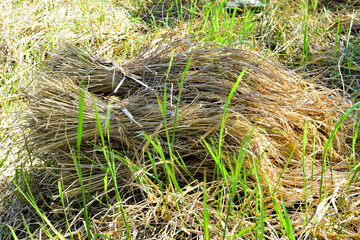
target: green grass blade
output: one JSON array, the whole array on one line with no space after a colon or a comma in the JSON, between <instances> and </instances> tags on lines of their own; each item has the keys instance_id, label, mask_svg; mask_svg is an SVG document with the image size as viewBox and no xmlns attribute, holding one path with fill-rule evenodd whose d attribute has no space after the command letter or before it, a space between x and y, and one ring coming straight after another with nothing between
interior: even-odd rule
<instances>
[{"instance_id":1,"label":"green grass blade","mask_svg":"<svg viewBox=\"0 0 360 240\"><path fill-rule=\"evenodd\" d=\"M180 82L179 89L178 97L176 106L174 120L174 124L173 128L172 137L171 146L174 146L175 134L177 124L178 114L179 107L182 90L184 81L187 73L190 67L192 60L191 56L188 60L187 64L184 71Z\"/></svg>"},{"instance_id":2,"label":"green grass blade","mask_svg":"<svg viewBox=\"0 0 360 240\"><path fill-rule=\"evenodd\" d=\"M97 127L98 129L102 144L102 148L101 148L107 164L108 165L108 169L111 175L111 178L113 182L115 191L116 198L119 206L118 209L119 211L122 215L125 225L126 229L126 233L127 239L132 239L130 233L130 229L123 206L121 197L118 189L116 172L116 168L113 157L113 153L109 154L109 151L106 150L107 146L105 143L105 139L103 133L100 119L95 100L94 96L93 98L93 104L96 120ZM105 175L104 182L104 186L107 186L107 179ZM112 160L108 159L112 157ZM109 127L109 124L106 126ZM110 146L107 147L110 149Z\"/></svg>"},{"instance_id":3,"label":"green grass blade","mask_svg":"<svg viewBox=\"0 0 360 240\"><path fill-rule=\"evenodd\" d=\"M264 200L264 196L261 184L261 181L257 167L257 164L255 160L253 158L253 172L256 180L257 192L258 196L259 194L258 202L260 202L260 210L259 208L260 214L260 238L257 239L264 239L265 235L265 225L264 227L265 221L265 215Z\"/></svg>"},{"instance_id":4,"label":"green grass blade","mask_svg":"<svg viewBox=\"0 0 360 240\"><path fill-rule=\"evenodd\" d=\"M65 203L62 189L61 184L60 180L59 182L58 180L59 197L60 196L61 203L63 207L65 219L66 225L70 234L71 239L74 239L72 234L71 232L70 225L68 219L68 217L66 211Z\"/></svg>"},{"instance_id":5,"label":"green grass blade","mask_svg":"<svg viewBox=\"0 0 360 240\"><path fill-rule=\"evenodd\" d=\"M7 225L6 225L11 232L12 236L15 240L18 240L18 238L15 232L12 228L11 226Z\"/></svg>"},{"instance_id":6,"label":"green grass blade","mask_svg":"<svg viewBox=\"0 0 360 240\"><path fill-rule=\"evenodd\" d=\"M217 152L217 158L220 159L222 154L222 148L223 136L225 128L225 125L227 117L227 110L231 101L232 98L242 78L245 73L245 70L243 70L239 75L234 85L231 90L225 105L224 108L221 125L219 136L219 140Z\"/></svg>"},{"instance_id":7,"label":"green grass blade","mask_svg":"<svg viewBox=\"0 0 360 240\"><path fill-rule=\"evenodd\" d=\"M302 141L302 146L303 164L303 171L304 189L304 194L306 207L307 209L307 194L308 196L307 189L307 183L306 166L306 157L307 159L306 153L306 149L308 138L307 139L308 131L308 122L306 119L305 124L305 126Z\"/></svg>"},{"instance_id":8,"label":"green grass blade","mask_svg":"<svg viewBox=\"0 0 360 240\"><path fill-rule=\"evenodd\" d=\"M84 216L87 235L88 240L91 240L92 238L91 232L90 221L88 214L87 207L87 198L85 194L86 192L85 193L84 185L82 179L82 173L80 159L80 149L82 138L83 123L84 115L84 94L85 94L83 89L80 89L80 96L78 108L78 118L77 139L77 157L73 152L73 159L74 163L80 183L82 196L82 200Z\"/></svg>"},{"instance_id":9,"label":"green grass blade","mask_svg":"<svg viewBox=\"0 0 360 240\"><path fill-rule=\"evenodd\" d=\"M208 226L209 222L209 216L207 208L207 200L206 183L206 173L205 171L204 178L203 195L203 218L204 232L205 240L209 240L209 228Z\"/></svg>"},{"instance_id":10,"label":"green grass blade","mask_svg":"<svg viewBox=\"0 0 360 240\"><path fill-rule=\"evenodd\" d=\"M326 167L327 153L332 143L333 139L335 135L339 129L341 125L346 119L354 110L360 106L360 102L358 102L355 104L344 113L341 117L339 121L335 126L334 130L332 131L326 144L323 151L322 156L322 168L320 184L320 192L319 201L321 201L323 196L324 186L324 176L326 169ZM358 165L354 167L353 171L356 169L360 166L360 162Z\"/></svg>"},{"instance_id":11,"label":"green grass blade","mask_svg":"<svg viewBox=\"0 0 360 240\"><path fill-rule=\"evenodd\" d=\"M50 228L60 240L65 240L65 239L56 229L52 224L48 218L43 214L37 205L35 200L30 196L30 197L23 192L19 186L15 181L12 181L22 196L24 196L24 197L36 211L40 217ZM44 232L52 239L54 239L54 237L47 231ZM25 180L27 187L28 185L28 189L30 192L30 189L26 179Z\"/></svg>"}]
</instances>

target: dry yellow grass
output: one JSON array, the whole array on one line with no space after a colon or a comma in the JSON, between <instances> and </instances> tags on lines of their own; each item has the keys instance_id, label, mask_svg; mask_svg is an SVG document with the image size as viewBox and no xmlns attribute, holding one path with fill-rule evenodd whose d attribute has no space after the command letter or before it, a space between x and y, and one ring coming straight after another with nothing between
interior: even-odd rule
<instances>
[{"instance_id":1,"label":"dry yellow grass","mask_svg":"<svg viewBox=\"0 0 360 240\"><path fill-rule=\"evenodd\" d=\"M298 238L358 238L358 185L356 175L349 175L358 161L357 148L352 149L353 129L353 115L342 123L327 154L324 176L323 197L318 199L323 165L322 153L331 133L340 117L352 104L343 92L347 90L355 97L359 71L357 47L359 22L358 2L319 1L316 10L312 11L313 3L306 4L302 1L271 2L270 7L246 20L246 14L238 13L235 21L227 25L231 18L227 13L216 10L221 1L215 1L208 16L205 3L194 8L184 7L184 18L173 9L174 1L161 2L156 6L150 1L64 1L6 1L0 2L0 51L2 60L0 98L0 151L1 159L0 216L0 239L12 239L8 226L21 238L29 237L24 225L29 224L29 231L34 238L46 237L39 226L44 225L38 214L11 182L12 177L28 195L24 180L26 176L35 200L41 211L65 238L72 236L64 219L66 213L74 239L86 238L80 183L72 154L76 154L80 85L84 86L84 128L81 152L82 181L86 192L92 234L99 239L126 239L126 230L135 239L200 239L204 237L204 193L206 191L210 239L222 239L223 233L234 238L256 239L261 233L260 200L264 205L264 236L271 239L285 239L284 227L274 209L270 193L279 187L274 197L280 205L283 197L288 211L294 235ZM231 192L226 177L214 174L218 169L204 142L217 144L225 103L238 76L243 69L247 70L229 105L223 145L223 165L229 170L237 164L234 156L242 149L241 143L255 125L241 174L249 174L245 185L237 184L231 212L227 212ZM160 105L166 85L167 110L165 117L170 137L173 130L180 79L190 57L192 62L185 78L179 105L174 143L170 152ZM113 158L117 172L117 183L125 215L121 214L106 159L101 147ZM170 184L163 157L141 134L146 134L159 143L182 191ZM103 146L97 129L93 99L96 104L103 132L108 129L110 140ZM257 162L264 199L259 196L253 159ZM333 83L337 79L342 92L320 86L321 81ZM302 147L305 122L308 122L305 156ZM305 75L300 76L277 63L275 59ZM62 185L65 207L60 200L58 183ZM172 52L174 56L168 78L165 83ZM116 94L108 95L124 80ZM207 187L204 191L204 176L207 176ZM303 11L310 8L308 19ZM213 35L215 27L222 31ZM189 34L200 34L186 39ZM161 41L152 41L165 35ZM249 46L260 53L248 50ZM171 162L176 157L180 162Z\"/></svg>"},{"instance_id":2,"label":"dry yellow grass","mask_svg":"<svg viewBox=\"0 0 360 240\"><path fill-rule=\"evenodd\" d=\"M118 160L118 182L123 194L133 201L140 198L144 204L149 204L135 192L142 191L148 194L133 176L134 167L144 173L151 174L161 173L163 168L162 158L154 156L158 170L152 169L150 160L146 156L148 151L152 152L150 143L140 135L145 134L159 141L167 160L170 154L166 134L166 128L158 100L163 98L165 86L167 90L167 107L165 117L168 131L172 132L175 119L176 105L179 104L175 137L171 150L183 160L188 172L175 163L177 180L180 186L187 186L194 180L202 182L205 172L210 180L217 170L215 162L204 145L203 138L208 142L219 142L219 134L224 107L231 89L241 71L245 69L246 73L240 83L229 106L223 144L224 164L236 167L232 155L240 154L244 140L255 125L246 154L244 171L251 173L254 160L258 161L257 168L263 170L261 181L264 189L269 195L264 174L266 174L272 191L278 186L277 196L282 196L288 206L304 201L304 187L309 191L308 199L319 198L322 166L322 153L331 133L340 116L352 105L337 92L305 81L298 76L250 51L225 48L198 48L180 40L164 46L142 57L119 66L72 46L68 45L47 62L48 73L34 79L35 91L27 93L28 110L25 118L32 133L25 142L26 149L38 154L53 155L61 169L61 174L51 181L61 181L65 189L64 196L70 199L80 195L81 191L71 153L77 142L78 117L81 86L85 89L82 158L82 171L83 181L91 196L101 193L107 170L102 168L107 162L97 145L102 146L97 127L93 99L96 105L103 131L111 141L107 143L114 150L130 158L127 165ZM352 119L347 119L335 136L331 150L332 160L327 165L325 180L328 184L326 191L330 193L347 179L348 165L343 156L349 155L351 148L347 144L351 139ZM308 124L308 136L304 163L301 146L306 120ZM176 103L180 92L180 82L189 59L191 64L183 83L180 102ZM256 185L255 177L251 174L247 181L249 188ZM305 164L308 186L304 185L303 163ZM57 196L57 189L46 194L50 196ZM116 93L110 97L121 81L123 82ZM157 178L166 180L162 172ZM282 172L289 159L288 166L281 177ZM155 181L146 176L148 182ZM175 54L171 62L171 53ZM128 211L134 207L129 205Z\"/></svg>"}]
</instances>

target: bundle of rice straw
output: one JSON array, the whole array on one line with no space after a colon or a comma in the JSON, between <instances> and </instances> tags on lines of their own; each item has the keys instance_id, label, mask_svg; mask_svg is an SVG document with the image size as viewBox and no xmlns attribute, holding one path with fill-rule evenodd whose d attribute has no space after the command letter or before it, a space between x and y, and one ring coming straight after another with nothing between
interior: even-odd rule
<instances>
[{"instance_id":1,"label":"bundle of rice straw","mask_svg":"<svg viewBox=\"0 0 360 240\"><path fill-rule=\"evenodd\" d=\"M56 156L56 160L68 168L73 164L70 151L77 141L78 114L81 91L84 95L84 115L82 143L83 164L95 162L100 166L105 160L96 146L101 145L96 121L95 104L102 127L112 149L126 156L140 168L149 168L150 164L147 152L153 149L144 134L159 142L166 156L170 154L169 147L175 156L185 163L187 172L176 164L178 182L186 185L189 173L200 180L205 172L212 177L217 165L203 142L217 145L225 105L231 90L242 71L246 71L229 104L222 145L223 162L228 166L233 165L237 155L244 149L243 143L245 138L251 135L245 158L245 168L249 172L255 162L261 171L262 181L266 190L265 173L273 190L278 181L284 167L289 162L280 180L280 188L278 192L291 199L303 196L304 179L303 161L305 161L306 176L309 182L312 170L316 196L318 190L322 166L322 154L324 147L340 116L351 106L350 102L341 97L338 92L303 80L297 75L251 51L219 47L209 45L200 47L191 45L186 41L179 40L147 52L141 56L120 66L110 61L105 60L91 53L68 44L46 62L48 72L36 78L36 89L32 92L28 92L28 126L31 130L27 147L33 152ZM350 149L346 143L351 123L350 118L344 122L335 136L330 150L332 158L327 164L332 167L332 180L345 177L348 166L342 157L346 155ZM97 175L100 187L104 172L100 167L97 172L92 169L93 181ZM303 158L302 137L307 124L307 134L305 155ZM125 167L121 176L125 182L131 177ZM164 106L162 99L166 99L166 111L162 111L160 106ZM76 179L76 174L68 174L69 181ZM167 131L170 136L170 147L167 138ZM157 159L159 170L162 160ZM185 75L183 74L188 63L189 67ZM176 136L171 140L173 129ZM153 158L157 156L154 149Z\"/></svg>"}]
</instances>

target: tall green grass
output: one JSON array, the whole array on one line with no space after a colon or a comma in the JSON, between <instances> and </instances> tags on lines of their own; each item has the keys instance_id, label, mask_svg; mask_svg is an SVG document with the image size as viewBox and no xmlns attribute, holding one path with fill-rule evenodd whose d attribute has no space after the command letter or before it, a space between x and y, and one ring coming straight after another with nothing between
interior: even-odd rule
<instances>
[{"instance_id":1,"label":"tall green grass","mask_svg":"<svg viewBox=\"0 0 360 240\"><path fill-rule=\"evenodd\" d=\"M331 146L332 146L333 140L334 137L337 132L341 126L341 125L350 114L356 109L360 106L360 102L359 102L355 104L342 115L339 121L335 126L329 137L328 141L327 141L322 154L322 168L320 186L320 194L319 198L321 201L325 197L326 183L325 175L326 171L326 166L328 165L332 166L332 162L329 163L331 164L326 164L329 160L327 155ZM360 165L360 164L358 164L349 172L351 172L357 169Z\"/></svg>"},{"instance_id":2,"label":"tall green grass","mask_svg":"<svg viewBox=\"0 0 360 240\"><path fill-rule=\"evenodd\" d=\"M43 222L43 224L40 224L40 227L47 236L51 239L55 239L55 238L52 233L53 233L61 240L65 240L65 237L58 231L57 230L38 205L36 200L32 193L32 190L27 179L26 173L21 169L20 168L21 181L22 179L21 184L24 184L26 188L27 192L27 193L24 192L21 186L19 186L14 180L13 182L20 194L27 200L37 213ZM15 231L10 227L8 228L11 230L12 234L15 239L17 238Z\"/></svg>"}]
</instances>

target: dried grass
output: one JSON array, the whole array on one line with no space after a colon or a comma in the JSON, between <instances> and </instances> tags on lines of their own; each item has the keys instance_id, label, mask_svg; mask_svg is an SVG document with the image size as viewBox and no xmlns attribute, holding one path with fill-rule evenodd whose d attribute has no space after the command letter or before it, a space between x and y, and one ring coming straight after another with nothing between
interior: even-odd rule
<instances>
[{"instance_id":1,"label":"dried grass","mask_svg":"<svg viewBox=\"0 0 360 240\"><path fill-rule=\"evenodd\" d=\"M360 208L358 183L356 179L351 186L345 180L349 178L348 156L358 159L357 151L353 156L347 143L352 140L352 119L348 119L341 127L329 152L333 155L326 163L326 194L322 201L318 199L324 146L340 115L352 105L336 91L308 82L274 62L267 60L255 53L212 45L194 46L185 41L178 41L168 45L157 43L142 55L140 44L170 31L166 26L175 24L168 36L179 39L191 35L213 32L214 21L227 30L215 34L195 36L194 39L217 41L217 36L224 38L224 43L242 49L251 46L258 51L265 51L299 72L306 73L304 77L321 76L313 81L335 83L343 90L356 95L359 83L359 56L357 48L359 27L359 2L354 0L317 1L318 7L313 10L309 1L308 20L304 18L304 1L272 1L264 12L255 14L250 20L238 13L239 21L233 24L225 24L229 15L225 14L213 19L206 19L202 2L194 9L185 7L182 16L173 1L162 1L155 7L154 1L129 1L87 2L85 13L82 1L72 5L65 1L49 2L46 8L39 8L37 1L25 1L20 5L10 0L0 3L2 21L0 51L4 55L0 91L1 133L0 155L9 155L0 170L0 239L12 239L4 224L11 226L19 237L28 237L23 222L29 225L33 238L45 239L39 215L10 182L13 175L16 182L23 183L26 176L38 205L51 222L67 238L71 238L64 221L64 211L68 216L72 233L80 239L86 238L82 206L80 202L81 188L73 160L73 148L77 140L77 120L80 86L85 87L85 111L83 143L81 147L81 166L85 189L89 190L88 209L91 220L92 233L120 239L126 239L126 228L114 195L114 185L107 174L105 160L95 123L94 98L104 130L109 126L110 140L106 145L114 154L120 192L131 235L135 239L168 239L173 235L180 239L203 239L204 231L201 221L203 216L203 178L206 172L210 239L222 239L222 231L231 236L251 227L244 239L254 239L259 220L254 176L250 175L247 181L249 187L247 195L239 185L233 209L225 226L229 195L228 185L211 173L217 170L201 139L218 141L220 124L226 99L238 75L244 69L248 70L234 96L229 109L224 142L224 165L233 163L231 154L237 154L246 133L256 124L246 161L246 171L252 168L252 158L257 159L266 148L266 152L257 163L262 175L262 187L265 192L265 237L272 239L283 239L284 229L274 211L264 178L265 172L273 188L290 154L294 150L275 197L284 199L296 237L303 240L311 237L357 239L360 226L357 215ZM146 151L153 155L160 178L164 183L163 162L141 134L145 133L158 140L169 159L168 145L158 100L163 98L164 86L167 85L167 128L172 131L180 81L186 64L192 56L192 64L186 77L179 106L179 113L174 148L184 160L192 178L178 164L174 165L177 179L183 188L182 194L154 178L154 170ZM89 45L107 59L133 59L120 65L68 43L52 55L40 72L30 72L34 65L62 40ZM305 159L308 196L304 198L303 155L300 148L306 119L310 125ZM29 131L33 133L22 140L23 153L33 153L23 158L17 155L15 141ZM31 76L32 82L25 87L24 99L18 95L17 82L24 84L29 80L24 71ZM62 183L65 199L64 209L59 199L58 183ZM164 82L173 50L175 54L168 81ZM303 63L305 40L308 45L308 62ZM13 126L25 121L25 131L19 131ZM311 178L313 155L315 154L314 182ZM24 163L34 155L38 157L36 163ZM21 118L22 99L27 110ZM116 94L111 94L123 79L124 81ZM106 124L106 112L110 111L110 125ZM108 189L103 188L106 175L108 180ZM224 1L212 1L216 7ZM247 33L247 28L256 23L255 27ZM8 111L13 111L14 118L9 117ZM338 21L342 30L337 34ZM156 24L166 27L153 29ZM305 39L304 31L305 25L308 34Z\"/></svg>"},{"instance_id":2,"label":"dried grass","mask_svg":"<svg viewBox=\"0 0 360 240\"><path fill-rule=\"evenodd\" d=\"M246 68L246 73L237 89L229 107L223 145L224 161L229 161L225 154L234 155L239 153L242 141L253 126L256 125L247 154L246 169L250 170L252 166L252 158L259 159L258 166L264 169L274 189L282 170L294 150L280 183L281 187L279 191L289 203L297 201L303 197L304 180L302 166L303 156L300 144L306 121L308 122L308 139L305 159L308 181L310 181L313 153L316 153L314 176L314 187L317 195L321 172L321 154L332 130L343 112L351 106L350 102L340 96L337 91L304 81L294 74L252 52L238 49L204 47L199 50L187 50L188 42L177 41L120 66L97 57L73 46L68 45L46 63L50 69L47 75L43 75L36 80L36 91L28 94L29 113L27 117L32 133L28 140L30 148L39 153L68 152L68 145L75 146L77 139L77 118L80 90L79 83L85 88L84 129L83 136L84 154L95 161L100 161L92 144L100 144L92 99L95 100L104 132L108 129L113 149L128 156L140 167L149 166L146 154L149 144L145 139L138 136L144 133L159 140L165 153L169 154L166 138L166 133L158 99L162 99L165 84L167 88L167 100L166 121L169 132L173 130L175 111L181 77L188 60L192 59L191 66L185 78L179 105L175 139L173 148L184 160L191 173L201 179L205 170L212 177L215 165L202 140L217 142L224 106L233 84L242 70ZM347 173L348 166L343 157L349 155L350 147L345 143L349 138L349 131L352 121L346 120L333 140L332 150L332 182L343 178ZM168 80L165 82L172 51L175 53ZM179 181L183 184L187 184L186 177L179 167ZM124 80L116 95L107 96ZM68 154L66 159L57 161L65 163L73 162ZM110 114L109 127L106 123L108 110Z\"/></svg>"},{"instance_id":3,"label":"dried grass","mask_svg":"<svg viewBox=\"0 0 360 240\"><path fill-rule=\"evenodd\" d=\"M320 1L306 3L302 1L279 1L279 12L276 3L269 9L267 17L263 19L260 29L265 32L261 35L261 49L271 48L277 57L282 63L298 72L305 73L304 77L314 78L319 75L318 83L333 88L338 88L345 92L349 93L354 98L359 96L358 88L360 79L358 74L360 70L358 63L360 59L358 48L359 38L358 36L360 24L359 11L359 1L333 0L329 1L322 0ZM315 2L317 7L314 9ZM276 20L269 21L271 18Z\"/></svg>"}]
</instances>

